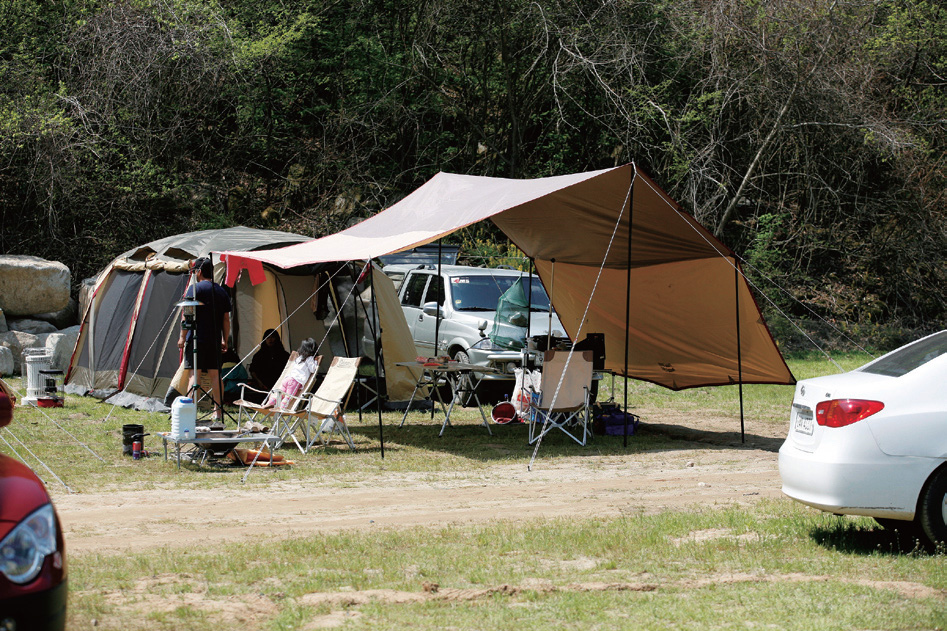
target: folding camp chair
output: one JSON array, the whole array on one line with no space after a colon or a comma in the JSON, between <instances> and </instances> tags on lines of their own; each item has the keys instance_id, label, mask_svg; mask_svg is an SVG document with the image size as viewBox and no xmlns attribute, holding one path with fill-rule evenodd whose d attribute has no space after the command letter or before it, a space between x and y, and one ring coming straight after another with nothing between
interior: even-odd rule
<instances>
[{"instance_id":1,"label":"folding camp chair","mask_svg":"<svg viewBox=\"0 0 947 631\"><path fill-rule=\"evenodd\" d=\"M307 450L318 440L326 444L325 434L334 432L339 434L354 452L355 447L346 424L343 412L354 385L361 358L335 357L318 389L309 398L307 429Z\"/></svg>"},{"instance_id":2,"label":"folding camp chair","mask_svg":"<svg viewBox=\"0 0 947 631\"><path fill-rule=\"evenodd\" d=\"M534 392L530 403L529 426L529 444L533 444L554 429L559 429L583 447L588 439L589 393L592 383L593 372L592 367L593 355L592 351L572 351L569 359L570 351L546 351L542 367L540 392Z\"/></svg>"},{"instance_id":3,"label":"folding camp chair","mask_svg":"<svg viewBox=\"0 0 947 631\"><path fill-rule=\"evenodd\" d=\"M271 433L279 437L277 446L281 446L286 439L291 435L298 448L303 449L294 436L298 424L308 416L305 403L307 402L315 383L318 371L314 370L297 395L289 395L281 389L291 371L298 353L292 352L275 386L270 391L265 393L246 384L241 384L241 398L234 404L238 406L238 425L243 426L243 418L246 414L248 422L260 422L264 419L271 422ZM262 403L248 401L245 395L247 390L266 395ZM321 359L320 356L315 358L317 365Z\"/></svg>"},{"instance_id":4,"label":"folding camp chair","mask_svg":"<svg viewBox=\"0 0 947 631\"><path fill-rule=\"evenodd\" d=\"M258 421L258 417L266 417L272 413L272 407L271 399L275 398L276 391L289 375L298 353L294 350L290 355L279 377L269 391L263 391L244 383L239 384L240 388L240 396L233 404L238 407L238 426L243 426L242 419L246 416L248 422ZM258 402L247 398L248 391L262 395L262 401ZM259 398L255 396L251 398Z\"/></svg>"}]
</instances>

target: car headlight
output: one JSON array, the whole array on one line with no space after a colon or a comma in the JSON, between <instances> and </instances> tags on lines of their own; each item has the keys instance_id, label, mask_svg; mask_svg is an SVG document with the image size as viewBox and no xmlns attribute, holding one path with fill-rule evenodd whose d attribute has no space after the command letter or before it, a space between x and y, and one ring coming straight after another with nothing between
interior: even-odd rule
<instances>
[{"instance_id":1,"label":"car headlight","mask_svg":"<svg viewBox=\"0 0 947 631\"><path fill-rule=\"evenodd\" d=\"M45 557L56 551L56 523L52 504L47 504L34 512L12 530L0 543L0 572L15 584L25 584L36 578L42 567Z\"/></svg>"},{"instance_id":2,"label":"car headlight","mask_svg":"<svg viewBox=\"0 0 947 631\"><path fill-rule=\"evenodd\" d=\"M471 348L480 350L489 351L494 349L494 345L493 341L489 338L483 338L477 342L472 345Z\"/></svg>"}]
</instances>

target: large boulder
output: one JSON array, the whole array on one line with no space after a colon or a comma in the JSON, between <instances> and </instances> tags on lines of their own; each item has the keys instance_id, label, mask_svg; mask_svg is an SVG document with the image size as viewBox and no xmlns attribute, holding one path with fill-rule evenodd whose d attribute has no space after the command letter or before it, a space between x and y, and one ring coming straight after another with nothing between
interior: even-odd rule
<instances>
[{"instance_id":1,"label":"large boulder","mask_svg":"<svg viewBox=\"0 0 947 631\"><path fill-rule=\"evenodd\" d=\"M77 325L55 333L51 333L45 337L45 346L49 355L52 357L51 368L53 369L66 371L68 369L71 359L81 328Z\"/></svg>"},{"instance_id":2,"label":"large boulder","mask_svg":"<svg viewBox=\"0 0 947 631\"><path fill-rule=\"evenodd\" d=\"M13 374L22 374L23 353L26 348L43 348L45 345L45 337L19 331L9 331L0 335L0 345L9 348L13 355L14 365Z\"/></svg>"},{"instance_id":3,"label":"large boulder","mask_svg":"<svg viewBox=\"0 0 947 631\"><path fill-rule=\"evenodd\" d=\"M23 319L12 319L8 321L9 330L27 333L34 335L39 335L53 333L58 330L56 326L48 322L36 319L25 318Z\"/></svg>"},{"instance_id":4,"label":"large boulder","mask_svg":"<svg viewBox=\"0 0 947 631\"><path fill-rule=\"evenodd\" d=\"M0 308L0 334L5 333L9 330L5 315L2 308Z\"/></svg>"},{"instance_id":5,"label":"large boulder","mask_svg":"<svg viewBox=\"0 0 947 631\"><path fill-rule=\"evenodd\" d=\"M77 310L77 321L80 321L85 315L92 298L93 292L95 286L96 278L87 278L82 280L79 289L79 296Z\"/></svg>"},{"instance_id":6,"label":"large boulder","mask_svg":"<svg viewBox=\"0 0 947 631\"><path fill-rule=\"evenodd\" d=\"M30 256L6 255L0 257L0 307L8 317L27 316L38 313L45 313L58 311L68 306L70 293L70 271L64 264Z\"/></svg>"},{"instance_id":7,"label":"large boulder","mask_svg":"<svg viewBox=\"0 0 947 631\"><path fill-rule=\"evenodd\" d=\"M0 346L0 376L11 375L14 373L15 363L11 349L5 346Z\"/></svg>"},{"instance_id":8,"label":"large boulder","mask_svg":"<svg viewBox=\"0 0 947 631\"><path fill-rule=\"evenodd\" d=\"M65 329L74 325L78 324L78 301L74 298L70 298L66 307L60 310L52 312L36 314L32 316L34 319L46 322L51 324L58 330Z\"/></svg>"}]
</instances>

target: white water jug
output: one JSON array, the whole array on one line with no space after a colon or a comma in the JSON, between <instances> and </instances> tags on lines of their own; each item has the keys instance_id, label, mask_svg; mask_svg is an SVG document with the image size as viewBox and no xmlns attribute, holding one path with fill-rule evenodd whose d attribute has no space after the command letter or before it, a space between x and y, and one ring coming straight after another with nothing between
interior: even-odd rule
<instances>
[{"instance_id":1,"label":"white water jug","mask_svg":"<svg viewBox=\"0 0 947 631\"><path fill-rule=\"evenodd\" d=\"M176 398L173 403L171 409L171 430L170 434L171 438L178 439L186 437L191 438L195 437L196 417L196 404L192 398L180 396Z\"/></svg>"}]
</instances>

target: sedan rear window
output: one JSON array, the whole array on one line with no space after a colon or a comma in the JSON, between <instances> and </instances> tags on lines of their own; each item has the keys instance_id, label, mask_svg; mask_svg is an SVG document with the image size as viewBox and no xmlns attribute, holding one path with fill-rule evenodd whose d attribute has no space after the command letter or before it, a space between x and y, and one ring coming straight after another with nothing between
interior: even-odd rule
<instances>
[{"instance_id":1,"label":"sedan rear window","mask_svg":"<svg viewBox=\"0 0 947 631\"><path fill-rule=\"evenodd\" d=\"M947 353L947 331L944 331L902 348L860 369L863 372L895 377L899 377L946 353Z\"/></svg>"}]
</instances>

